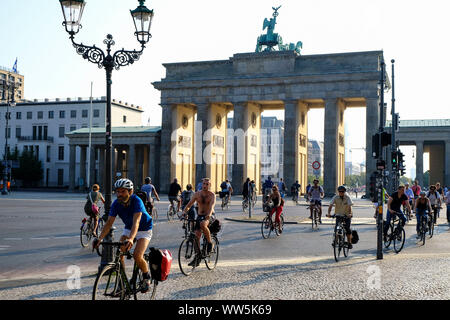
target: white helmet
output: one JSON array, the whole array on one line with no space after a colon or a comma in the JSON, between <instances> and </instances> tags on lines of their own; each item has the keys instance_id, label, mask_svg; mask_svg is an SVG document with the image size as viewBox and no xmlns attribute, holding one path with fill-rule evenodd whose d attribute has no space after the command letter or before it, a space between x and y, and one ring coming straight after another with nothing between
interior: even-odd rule
<instances>
[{"instance_id":1,"label":"white helmet","mask_svg":"<svg viewBox=\"0 0 450 320\"><path fill-rule=\"evenodd\" d=\"M124 188L130 190L132 190L134 188L133 183L131 180L127 179L120 179L115 182L114 187L115 189Z\"/></svg>"}]
</instances>

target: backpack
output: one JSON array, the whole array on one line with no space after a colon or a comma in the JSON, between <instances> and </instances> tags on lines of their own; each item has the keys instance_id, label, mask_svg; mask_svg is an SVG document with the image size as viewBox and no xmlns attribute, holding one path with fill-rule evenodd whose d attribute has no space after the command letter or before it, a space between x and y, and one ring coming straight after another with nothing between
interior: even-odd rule
<instances>
[{"instance_id":1,"label":"backpack","mask_svg":"<svg viewBox=\"0 0 450 320\"><path fill-rule=\"evenodd\" d=\"M353 230L352 233L352 241L351 239L352 244L357 244L359 240L359 236L356 230Z\"/></svg>"},{"instance_id":2,"label":"backpack","mask_svg":"<svg viewBox=\"0 0 450 320\"><path fill-rule=\"evenodd\" d=\"M144 205L147 203L147 193L142 191L137 191L135 192L136 196L137 196L143 201Z\"/></svg>"},{"instance_id":3,"label":"backpack","mask_svg":"<svg viewBox=\"0 0 450 320\"><path fill-rule=\"evenodd\" d=\"M151 247L149 255L149 263L152 280L153 279L160 282L167 280L168 276L169 276L172 262L172 253L168 250L161 250L157 248Z\"/></svg>"},{"instance_id":4,"label":"backpack","mask_svg":"<svg viewBox=\"0 0 450 320\"><path fill-rule=\"evenodd\" d=\"M216 219L209 225L209 229L212 234L217 234L222 228L222 226L219 220L217 219Z\"/></svg>"},{"instance_id":5,"label":"backpack","mask_svg":"<svg viewBox=\"0 0 450 320\"><path fill-rule=\"evenodd\" d=\"M227 183L226 182L222 182L222 185L221 183L220 187L222 190L227 188Z\"/></svg>"}]
</instances>

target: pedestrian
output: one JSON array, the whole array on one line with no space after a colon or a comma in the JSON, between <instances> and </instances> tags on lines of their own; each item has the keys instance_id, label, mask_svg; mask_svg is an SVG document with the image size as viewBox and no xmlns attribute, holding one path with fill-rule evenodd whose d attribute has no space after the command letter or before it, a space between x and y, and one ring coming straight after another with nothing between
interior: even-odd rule
<instances>
[{"instance_id":1,"label":"pedestrian","mask_svg":"<svg viewBox=\"0 0 450 320\"><path fill-rule=\"evenodd\" d=\"M450 222L450 190L448 190L445 195L446 210L447 216L447 220L449 224Z\"/></svg>"}]
</instances>

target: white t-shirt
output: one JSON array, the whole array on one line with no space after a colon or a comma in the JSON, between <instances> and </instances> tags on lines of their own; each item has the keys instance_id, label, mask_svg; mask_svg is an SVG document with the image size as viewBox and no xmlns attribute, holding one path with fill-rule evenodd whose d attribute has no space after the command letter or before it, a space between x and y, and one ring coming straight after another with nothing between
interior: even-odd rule
<instances>
[{"instance_id":1,"label":"white t-shirt","mask_svg":"<svg viewBox=\"0 0 450 320\"><path fill-rule=\"evenodd\" d=\"M445 196L446 198L446 204L449 205L450 205L450 191L448 191Z\"/></svg>"},{"instance_id":2,"label":"white t-shirt","mask_svg":"<svg viewBox=\"0 0 450 320\"><path fill-rule=\"evenodd\" d=\"M437 191L433 194L429 193L428 196L431 205L435 205L437 204L439 199L440 199L439 193Z\"/></svg>"}]
</instances>

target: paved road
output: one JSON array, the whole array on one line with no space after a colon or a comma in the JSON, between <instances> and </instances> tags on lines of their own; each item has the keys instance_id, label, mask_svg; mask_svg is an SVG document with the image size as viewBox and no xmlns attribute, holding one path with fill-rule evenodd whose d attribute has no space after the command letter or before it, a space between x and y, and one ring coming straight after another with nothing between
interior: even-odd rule
<instances>
[{"instance_id":1,"label":"paved road","mask_svg":"<svg viewBox=\"0 0 450 320\"><path fill-rule=\"evenodd\" d=\"M159 285L157 299L382 299L387 294L392 294L392 298L405 299L431 298L450 299L450 278L447 271L450 258L450 234L448 226L441 219L435 236L423 247L417 244L414 235L415 224L406 226L407 240L404 249L399 255L386 250L383 261L376 261L376 227L373 223L373 209L367 201L356 200L354 228L360 233L360 241L350 253L350 258L335 264L332 254L331 246L332 222L325 219L319 230L312 231L307 219L308 214L304 205L294 206L290 203L286 206L285 215L287 221L297 223L287 225L282 236L264 240L261 236L259 224L237 222L223 219L223 230L220 235L220 261L217 269L210 273L203 265L190 277L183 276L179 271L177 263L178 249L182 236L179 222L168 222L164 215L168 201L158 203L160 218L154 229L152 245L171 250L175 258L170 279ZM64 197L59 194L18 193L1 199L0 218L0 299L89 299L100 257L88 249L81 248L79 241L79 226L84 214L81 210L84 200L82 195L68 194ZM217 217L245 220L240 208L240 202L236 197L229 211L223 212L217 207ZM67 279L74 275L74 270L80 270L81 282L80 289L69 289ZM252 216L255 221L264 217L259 204ZM72 265L80 269L70 269ZM117 234L122 232L119 226Z\"/></svg>"}]
</instances>

